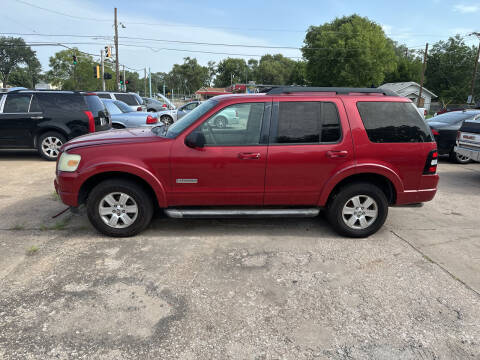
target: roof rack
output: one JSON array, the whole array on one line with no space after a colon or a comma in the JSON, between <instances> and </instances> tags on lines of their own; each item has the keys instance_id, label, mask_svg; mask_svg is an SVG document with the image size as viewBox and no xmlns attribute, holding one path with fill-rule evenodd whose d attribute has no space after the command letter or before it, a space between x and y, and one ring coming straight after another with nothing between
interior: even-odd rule
<instances>
[{"instance_id":1,"label":"roof rack","mask_svg":"<svg viewBox=\"0 0 480 360\"><path fill-rule=\"evenodd\" d=\"M359 88L337 87L315 87L293 86L275 86L264 90L266 94L271 95L292 93L313 92L334 92L337 94L364 93L367 94L382 94L386 96L400 96L392 91L387 89L375 88Z\"/></svg>"},{"instance_id":2,"label":"roof rack","mask_svg":"<svg viewBox=\"0 0 480 360\"><path fill-rule=\"evenodd\" d=\"M20 89L15 89L8 92L9 93L16 93L27 92L25 93L34 92L48 92L67 93L82 93L85 91L73 90L69 90L49 89L36 89L18 88Z\"/></svg>"}]
</instances>

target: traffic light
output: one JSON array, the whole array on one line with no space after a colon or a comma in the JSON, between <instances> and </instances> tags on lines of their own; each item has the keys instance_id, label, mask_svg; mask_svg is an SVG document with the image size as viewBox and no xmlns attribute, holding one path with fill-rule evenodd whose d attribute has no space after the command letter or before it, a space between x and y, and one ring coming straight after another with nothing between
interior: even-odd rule
<instances>
[{"instance_id":1,"label":"traffic light","mask_svg":"<svg viewBox=\"0 0 480 360\"><path fill-rule=\"evenodd\" d=\"M111 47L109 46L105 46L105 57L107 58L111 57Z\"/></svg>"},{"instance_id":2,"label":"traffic light","mask_svg":"<svg viewBox=\"0 0 480 360\"><path fill-rule=\"evenodd\" d=\"M104 74L104 78L105 80L112 79L112 74L105 72Z\"/></svg>"},{"instance_id":3,"label":"traffic light","mask_svg":"<svg viewBox=\"0 0 480 360\"><path fill-rule=\"evenodd\" d=\"M120 84L123 85L124 84L123 77L124 76L120 75Z\"/></svg>"},{"instance_id":4,"label":"traffic light","mask_svg":"<svg viewBox=\"0 0 480 360\"><path fill-rule=\"evenodd\" d=\"M101 78L100 73L100 65L97 65L93 67L94 77L94 78L99 79Z\"/></svg>"},{"instance_id":5,"label":"traffic light","mask_svg":"<svg viewBox=\"0 0 480 360\"><path fill-rule=\"evenodd\" d=\"M125 83L126 85L129 84L130 81L128 80L129 79L125 80Z\"/></svg>"},{"instance_id":6,"label":"traffic light","mask_svg":"<svg viewBox=\"0 0 480 360\"><path fill-rule=\"evenodd\" d=\"M73 55L72 58L73 64L76 65L77 63L77 59L76 55Z\"/></svg>"}]
</instances>

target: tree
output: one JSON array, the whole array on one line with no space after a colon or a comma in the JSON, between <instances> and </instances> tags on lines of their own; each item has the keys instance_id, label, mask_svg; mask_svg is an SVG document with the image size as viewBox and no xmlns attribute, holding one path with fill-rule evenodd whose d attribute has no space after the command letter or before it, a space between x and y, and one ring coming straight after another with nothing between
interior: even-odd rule
<instances>
[{"instance_id":1,"label":"tree","mask_svg":"<svg viewBox=\"0 0 480 360\"><path fill-rule=\"evenodd\" d=\"M22 64L26 65L31 64L30 71L40 71L41 69L35 53L25 42L22 38L6 37L0 37L0 74L2 79L3 87L6 87L9 80L9 77L12 72L18 69L18 66ZM39 76L38 72L35 76ZM32 75L29 76L33 79Z\"/></svg>"},{"instance_id":2,"label":"tree","mask_svg":"<svg viewBox=\"0 0 480 360\"><path fill-rule=\"evenodd\" d=\"M397 66L395 70L391 72L386 74L384 82L403 82L414 81L418 83L420 82L422 67L422 57L423 53L418 53L417 51L408 49L405 45L399 45L395 42L391 41L395 49L396 60Z\"/></svg>"},{"instance_id":3,"label":"tree","mask_svg":"<svg viewBox=\"0 0 480 360\"><path fill-rule=\"evenodd\" d=\"M470 92L472 71L476 56L477 48L467 46L460 36L456 35L455 37L451 37L446 41L440 41L434 44L429 52L425 76L426 76L425 87L432 91L439 97L442 102L447 103L451 102L456 103L465 103ZM475 89L475 95L480 95L480 81L477 81Z\"/></svg>"},{"instance_id":4,"label":"tree","mask_svg":"<svg viewBox=\"0 0 480 360\"><path fill-rule=\"evenodd\" d=\"M246 71L248 71L247 64L244 59L236 58L226 58L218 63L217 70L217 75L214 82L216 87L228 87L231 83L240 82L244 82L241 80L246 78Z\"/></svg>"},{"instance_id":5,"label":"tree","mask_svg":"<svg viewBox=\"0 0 480 360\"><path fill-rule=\"evenodd\" d=\"M302 85L305 83L303 67L303 63L292 60L280 54L274 55L263 55L258 63L248 61L254 68L254 78L257 83L279 85Z\"/></svg>"},{"instance_id":6,"label":"tree","mask_svg":"<svg viewBox=\"0 0 480 360\"><path fill-rule=\"evenodd\" d=\"M98 63L94 61L90 55L80 52L75 48L57 52L54 56L50 57L49 62L50 70L46 73L46 78L54 85L60 86L63 90L76 90L95 91L101 89L101 79L94 78L94 69ZM112 91L116 91L115 78L115 73L110 63L105 62L105 72L112 74L112 79L106 81L106 90ZM73 62L73 56L76 56L77 62L75 65Z\"/></svg>"},{"instance_id":7,"label":"tree","mask_svg":"<svg viewBox=\"0 0 480 360\"><path fill-rule=\"evenodd\" d=\"M356 15L352 15L347 17L337 18L332 22L319 26L311 26L307 32L302 50L303 55L306 60L306 78L313 86L353 86L368 87L382 84L386 74L394 71L396 67L395 49L380 26L366 18Z\"/></svg>"}]
</instances>

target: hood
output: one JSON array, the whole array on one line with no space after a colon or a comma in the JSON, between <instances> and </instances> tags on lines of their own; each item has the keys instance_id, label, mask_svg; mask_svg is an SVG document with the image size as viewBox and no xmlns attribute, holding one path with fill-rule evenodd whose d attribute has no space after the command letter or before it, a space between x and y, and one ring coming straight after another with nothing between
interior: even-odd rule
<instances>
[{"instance_id":1,"label":"hood","mask_svg":"<svg viewBox=\"0 0 480 360\"><path fill-rule=\"evenodd\" d=\"M93 146L126 143L134 143L154 141L166 141L168 139L157 136L151 130L151 128L125 128L127 129L110 130L84 135L76 138L63 145L61 151L68 151L77 148L87 146Z\"/></svg>"},{"instance_id":2,"label":"hood","mask_svg":"<svg viewBox=\"0 0 480 360\"><path fill-rule=\"evenodd\" d=\"M171 109L176 109L176 106L172 103L171 103L169 99L163 95L159 93L155 94L163 100L163 101L171 107Z\"/></svg>"}]
</instances>

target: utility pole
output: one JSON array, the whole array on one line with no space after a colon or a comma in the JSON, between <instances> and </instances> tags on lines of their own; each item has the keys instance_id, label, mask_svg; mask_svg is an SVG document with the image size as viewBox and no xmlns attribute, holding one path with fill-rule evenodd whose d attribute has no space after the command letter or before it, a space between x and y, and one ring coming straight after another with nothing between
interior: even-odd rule
<instances>
[{"instance_id":1,"label":"utility pole","mask_svg":"<svg viewBox=\"0 0 480 360\"><path fill-rule=\"evenodd\" d=\"M421 102L422 98L421 97L423 89L424 79L425 72L427 60L428 47L428 43L426 43L425 51L424 56L423 64L422 69L421 80L419 94L417 101L417 107L420 107ZM422 106L423 108L423 103Z\"/></svg>"},{"instance_id":2,"label":"utility pole","mask_svg":"<svg viewBox=\"0 0 480 360\"><path fill-rule=\"evenodd\" d=\"M119 63L119 56L118 37L118 32L117 13L117 8L115 8L114 11L114 18L115 38L115 45L116 65L116 83L117 91L119 91L120 82Z\"/></svg>"},{"instance_id":3,"label":"utility pole","mask_svg":"<svg viewBox=\"0 0 480 360\"><path fill-rule=\"evenodd\" d=\"M123 87L122 91L126 92L126 87L127 89L126 82L125 69L125 65L123 65Z\"/></svg>"},{"instance_id":4,"label":"utility pole","mask_svg":"<svg viewBox=\"0 0 480 360\"><path fill-rule=\"evenodd\" d=\"M152 91L151 76L151 70L149 66L149 96L152 97Z\"/></svg>"},{"instance_id":5,"label":"utility pole","mask_svg":"<svg viewBox=\"0 0 480 360\"><path fill-rule=\"evenodd\" d=\"M146 66L144 69L144 95L146 98L147 94L147 81Z\"/></svg>"},{"instance_id":6,"label":"utility pole","mask_svg":"<svg viewBox=\"0 0 480 360\"><path fill-rule=\"evenodd\" d=\"M479 43L479 44L476 58L474 66L474 70L472 75L472 79L470 95L470 102L471 104L475 103L474 98L474 92L476 77L477 70L478 68L478 64L480 56L480 41ZM469 34L471 35L475 35L480 40L480 33L476 32Z\"/></svg>"},{"instance_id":7,"label":"utility pole","mask_svg":"<svg viewBox=\"0 0 480 360\"><path fill-rule=\"evenodd\" d=\"M106 87L105 86L104 69L104 50L101 50L101 75L102 87L102 91L105 91Z\"/></svg>"}]
</instances>

